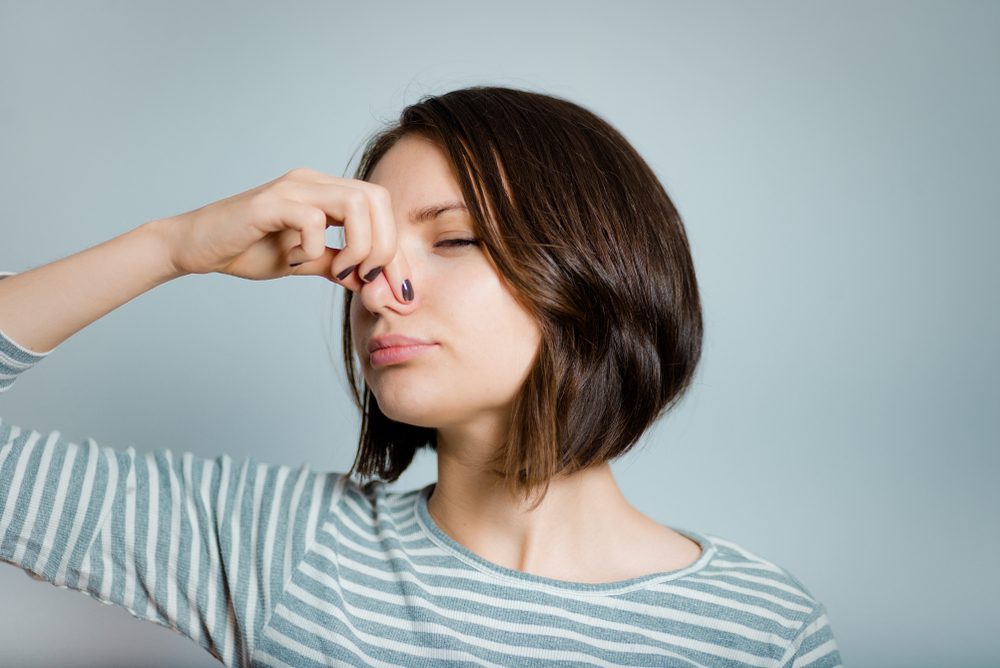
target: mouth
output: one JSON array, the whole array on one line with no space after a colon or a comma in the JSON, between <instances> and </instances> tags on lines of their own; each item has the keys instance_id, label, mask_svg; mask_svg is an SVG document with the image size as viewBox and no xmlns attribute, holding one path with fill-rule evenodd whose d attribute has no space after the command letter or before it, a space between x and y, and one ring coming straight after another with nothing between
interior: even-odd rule
<instances>
[{"instance_id":1,"label":"mouth","mask_svg":"<svg viewBox=\"0 0 1000 668\"><path fill-rule=\"evenodd\" d=\"M418 356L437 346L435 343L422 343L418 344L396 345L377 348L370 353L370 362L373 367L387 366L402 363Z\"/></svg>"}]
</instances>

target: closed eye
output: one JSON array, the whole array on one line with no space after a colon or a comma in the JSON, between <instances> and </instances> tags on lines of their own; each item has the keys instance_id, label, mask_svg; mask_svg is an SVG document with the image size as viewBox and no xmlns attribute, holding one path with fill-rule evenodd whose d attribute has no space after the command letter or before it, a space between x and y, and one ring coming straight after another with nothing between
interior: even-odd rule
<instances>
[{"instance_id":1,"label":"closed eye","mask_svg":"<svg viewBox=\"0 0 1000 668\"><path fill-rule=\"evenodd\" d=\"M449 239L436 243L435 247L443 246L446 247L457 247L470 245L474 245L478 246L481 243L479 239Z\"/></svg>"}]
</instances>

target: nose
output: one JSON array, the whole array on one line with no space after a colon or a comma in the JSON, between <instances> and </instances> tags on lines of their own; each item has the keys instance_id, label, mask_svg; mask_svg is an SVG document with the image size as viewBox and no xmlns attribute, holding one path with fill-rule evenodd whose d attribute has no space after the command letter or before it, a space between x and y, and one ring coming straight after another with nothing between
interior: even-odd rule
<instances>
[{"instance_id":1,"label":"nose","mask_svg":"<svg viewBox=\"0 0 1000 668\"><path fill-rule=\"evenodd\" d=\"M364 308L374 315L379 316L389 313L404 315L411 313L417 308L421 300L421 295L414 288L414 299L409 302L404 302L397 299L389 284L385 272L380 272L372 281L361 286L356 297L360 299Z\"/></svg>"}]
</instances>

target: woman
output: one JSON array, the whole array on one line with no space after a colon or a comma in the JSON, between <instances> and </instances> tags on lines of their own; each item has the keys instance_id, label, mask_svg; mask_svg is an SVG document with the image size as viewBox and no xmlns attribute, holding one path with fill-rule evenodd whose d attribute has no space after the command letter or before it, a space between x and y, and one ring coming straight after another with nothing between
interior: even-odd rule
<instances>
[{"instance_id":1,"label":"woman","mask_svg":"<svg viewBox=\"0 0 1000 668\"><path fill-rule=\"evenodd\" d=\"M726 540L659 524L630 505L617 486L608 462L628 451L689 386L701 351L702 325L697 285L682 221L651 169L618 131L584 108L552 96L500 87L474 87L422 99L370 140L353 180L302 169L235 196L178 216L157 220L78 254L0 281L0 387L5 388L77 330L154 286L183 275L218 272L258 281L292 275L319 275L346 288L343 335L346 370L363 418L357 458L347 474L155 451L142 457L87 442L82 446L0 422L0 557L56 585L75 588L191 637L227 665L525 665L529 664L839 666L840 656L822 605L788 572ZM437 450L438 481L420 490L390 493L380 481L396 481L421 446ZM324 247L328 225L344 225L345 248Z\"/></svg>"}]
</instances>

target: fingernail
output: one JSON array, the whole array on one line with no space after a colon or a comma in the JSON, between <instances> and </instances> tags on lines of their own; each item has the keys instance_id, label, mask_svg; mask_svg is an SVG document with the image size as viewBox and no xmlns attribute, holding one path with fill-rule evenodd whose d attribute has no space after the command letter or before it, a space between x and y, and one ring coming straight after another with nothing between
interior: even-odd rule
<instances>
[{"instance_id":1,"label":"fingernail","mask_svg":"<svg viewBox=\"0 0 1000 668\"><path fill-rule=\"evenodd\" d=\"M378 266L369 271L363 278L366 283L371 281L382 271L382 266Z\"/></svg>"},{"instance_id":2,"label":"fingernail","mask_svg":"<svg viewBox=\"0 0 1000 668\"><path fill-rule=\"evenodd\" d=\"M402 284L402 291L403 297L406 302L411 302L414 298L414 294L413 289L411 283L409 279L405 279Z\"/></svg>"},{"instance_id":3,"label":"fingernail","mask_svg":"<svg viewBox=\"0 0 1000 668\"><path fill-rule=\"evenodd\" d=\"M296 262L298 263L292 263L288 265L291 267L295 267L300 265L304 263L301 262Z\"/></svg>"},{"instance_id":4,"label":"fingernail","mask_svg":"<svg viewBox=\"0 0 1000 668\"><path fill-rule=\"evenodd\" d=\"M337 280L343 280L354 270L357 265L352 265L337 275Z\"/></svg>"}]
</instances>

